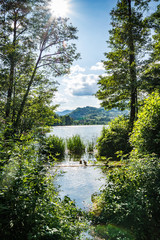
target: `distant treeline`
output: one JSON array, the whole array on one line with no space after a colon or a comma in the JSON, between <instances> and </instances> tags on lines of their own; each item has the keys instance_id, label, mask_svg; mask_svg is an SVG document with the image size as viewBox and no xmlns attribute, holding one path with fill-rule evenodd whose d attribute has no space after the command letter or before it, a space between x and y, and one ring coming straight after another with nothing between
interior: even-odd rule
<instances>
[{"instance_id":1,"label":"distant treeline","mask_svg":"<svg viewBox=\"0 0 160 240\"><path fill-rule=\"evenodd\" d=\"M57 114L55 114L56 121L54 125L55 126L74 125L101 125L106 124L111 120L118 116L118 115L127 114L127 111L120 111L116 109L113 109L109 111L104 110L104 108L101 108L89 107L88 106L83 108L78 108L70 113L66 115L60 116Z\"/></svg>"}]
</instances>

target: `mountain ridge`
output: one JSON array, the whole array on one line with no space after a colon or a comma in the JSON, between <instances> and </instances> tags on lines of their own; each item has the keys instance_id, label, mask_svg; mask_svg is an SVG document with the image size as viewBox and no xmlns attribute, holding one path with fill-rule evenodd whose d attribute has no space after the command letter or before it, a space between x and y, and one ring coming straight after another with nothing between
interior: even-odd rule
<instances>
[{"instance_id":1,"label":"mountain ridge","mask_svg":"<svg viewBox=\"0 0 160 240\"><path fill-rule=\"evenodd\" d=\"M68 115L72 120L73 118L74 123L79 124L104 124L108 122L119 115L123 115L128 113L127 110L123 111L118 110L116 109L106 110L102 107L99 108L88 106L84 107L79 107L74 110L65 110L61 112L57 113L59 116L66 116ZM66 113L68 114L63 114ZM58 114L62 114L60 115Z\"/></svg>"}]
</instances>

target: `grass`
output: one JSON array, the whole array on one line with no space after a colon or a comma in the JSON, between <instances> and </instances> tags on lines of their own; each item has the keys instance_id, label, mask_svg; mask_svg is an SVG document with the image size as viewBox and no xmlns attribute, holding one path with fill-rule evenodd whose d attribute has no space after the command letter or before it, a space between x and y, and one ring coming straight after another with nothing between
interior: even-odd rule
<instances>
[{"instance_id":1,"label":"grass","mask_svg":"<svg viewBox=\"0 0 160 240\"><path fill-rule=\"evenodd\" d=\"M71 154L80 155L84 153L85 151L85 146L80 136L79 135L75 135L67 139L67 148Z\"/></svg>"},{"instance_id":2,"label":"grass","mask_svg":"<svg viewBox=\"0 0 160 240\"><path fill-rule=\"evenodd\" d=\"M87 152L92 153L94 150L94 142L92 141L93 142L88 142L87 151Z\"/></svg>"}]
</instances>

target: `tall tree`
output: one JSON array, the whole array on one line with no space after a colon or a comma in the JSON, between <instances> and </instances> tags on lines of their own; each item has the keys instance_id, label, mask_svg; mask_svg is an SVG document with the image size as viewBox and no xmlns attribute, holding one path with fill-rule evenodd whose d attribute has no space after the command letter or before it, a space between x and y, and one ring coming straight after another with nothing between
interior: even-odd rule
<instances>
[{"instance_id":1,"label":"tall tree","mask_svg":"<svg viewBox=\"0 0 160 240\"><path fill-rule=\"evenodd\" d=\"M144 70L142 74L142 89L150 93L157 90L160 91L160 5L158 5L157 8L156 12L152 14L149 18L150 26L154 31L153 36L152 35L153 39L151 46L150 58L146 62L146 64Z\"/></svg>"},{"instance_id":2,"label":"tall tree","mask_svg":"<svg viewBox=\"0 0 160 240\"><path fill-rule=\"evenodd\" d=\"M146 52L144 50L148 40L149 32L146 23L143 18L143 11L138 9L144 9L147 5L149 1L139 1L123 0L119 0L117 4L116 8L111 11L112 23L111 21L112 28L109 33L110 33L110 37L108 42L111 49L111 51L105 54L107 60L103 61L106 72L106 76L101 76L98 82L99 86L99 89L96 95L102 102L102 106L108 109L115 107L122 109L126 108L129 104L130 112L130 118L131 128L136 117L137 111L137 99L139 84L139 67L141 63L142 52ZM132 2L134 2L134 7L132 7Z\"/></svg>"},{"instance_id":3,"label":"tall tree","mask_svg":"<svg viewBox=\"0 0 160 240\"><path fill-rule=\"evenodd\" d=\"M0 48L0 73L1 103L2 109L1 118L5 119L6 123L10 123L15 130L17 129L21 122L24 110L27 103L28 97L32 95L33 90L38 89L42 83L45 89L49 85L54 85L55 83L54 77L62 75L69 71L69 68L72 63L78 56L76 53L76 48L74 44L68 42L77 38L76 35L76 29L72 25L68 23L68 19L60 18L55 18L48 12L49 0L21 0L0 0ZM55 89L55 86L50 88Z\"/></svg>"}]
</instances>

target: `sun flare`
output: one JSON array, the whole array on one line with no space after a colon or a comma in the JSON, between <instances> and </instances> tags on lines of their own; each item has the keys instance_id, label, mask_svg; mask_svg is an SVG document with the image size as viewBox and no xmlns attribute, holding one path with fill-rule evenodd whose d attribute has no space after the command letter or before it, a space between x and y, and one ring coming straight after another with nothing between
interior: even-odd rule
<instances>
[{"instance_id":1,"label":"sun flare","mask_svg":"<svg viewBox=\"0 0 160 240\"><path fill-rule=\"evenodd\" d=\"M53 15L57 17L67 17L70 11L70 0L52 0L50 4L50 9Z\"/></svg>"}]
</instances>

